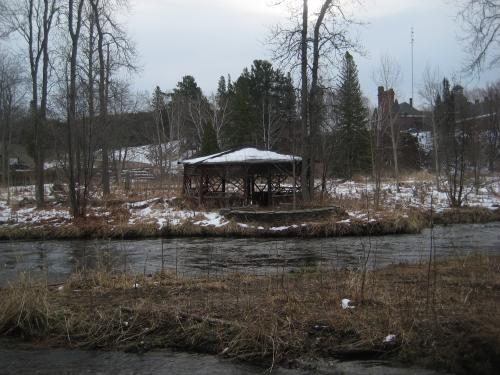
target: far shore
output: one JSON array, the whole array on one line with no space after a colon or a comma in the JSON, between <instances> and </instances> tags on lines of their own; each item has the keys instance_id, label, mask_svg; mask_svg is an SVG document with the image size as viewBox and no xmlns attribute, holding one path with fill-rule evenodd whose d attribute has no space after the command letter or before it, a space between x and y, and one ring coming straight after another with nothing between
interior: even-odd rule
<instances>
[{"instance_id":1,"label":"far shore","mask_svg":"<svg viewBox=\"0 0 500 375\"><path fill-rule=\"evenodd\" d=\"M414 210L404 213L384 213L369 220L365 219L352 218L345 220L334 218L327 220L302 223L289 223L285 225L273 226L263 223L238 223L234 221L228 221L222 225L210 225L190 220L175 224L165 223L161 228L154 223L140 223L116 222L110 223L102 218L93 216L83 220L60 223L43 223L0 226L0 240L67 240L90 239L112 239L123 240L157 238L214 237L238 237L251 238L255 237L282 238L320 238L352 236L375 236L419 233L424 229L436 225L483 223L500 221L500 209L474 208L447 209L439 212L432 213L421 210Z\"/></svg>"}]
</instances>

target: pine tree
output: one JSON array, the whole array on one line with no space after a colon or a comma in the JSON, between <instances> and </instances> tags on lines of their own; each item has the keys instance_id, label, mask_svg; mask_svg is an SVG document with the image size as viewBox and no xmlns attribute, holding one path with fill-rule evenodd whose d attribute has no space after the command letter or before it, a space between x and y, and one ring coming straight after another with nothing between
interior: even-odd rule
<instances>
[{"instance_id":1,"label":"pine tree","mask_svg":"<svg viewBox=\"0 0 500 375\"><path fill-rule=\"evenodd\" d=\"M226 146L250 145L272 149L278 149L283 147L283 140L290 131L291 124L294 118L296 101L293 84L291 77L283 74L279 69L275 69L270 62L256 59L250 69L245 68L233 85L228 78L227 89L228 95L231 99L230 112L231 112L230 121L224 132L224 142Z\"/></svg>"},{"instance_id":2,"label":"pine tree","mask_svg":"<svg viewBox=\"0 0 500 375\"><path fill-rule=\"evenodd\" d=\"M203 136L201 147L201 153L203 156L213 154L219 151L216 133L211 122L208 122L205 126Z\"/></svg>"},{"instance_id":3,"label":"pine tree","mask_svg":"<svg viewBox=\"0 0 500 375\"><path fill-rule=\"evenodd\" d=\"M358 71L352 56L347 52L341 68L339 83L337 90L336 108L335 109L337 119L338 155L342 174L349 178L355 173L364 172L369 169L370 163L370 149L369 132L367 126L367 111L363 104L362 96L358 76Z\"/></svg>"}]
</instances>

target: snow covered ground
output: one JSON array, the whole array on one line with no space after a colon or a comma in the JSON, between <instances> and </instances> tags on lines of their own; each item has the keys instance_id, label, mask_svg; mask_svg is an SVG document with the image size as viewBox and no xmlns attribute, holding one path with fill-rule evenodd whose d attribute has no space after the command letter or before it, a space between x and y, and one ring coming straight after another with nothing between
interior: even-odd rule
<instances>
[{"instance_id":1,"label":"snow covered ground","mask_svg":"<svg viewBox=\"0 0 500 375\"><path fill-rule=\"evenodd\" d=\"M339 219L337 223L346 225L358 221L376 221L397 209L405 216L405 210L413 208L429 209L432 196L434 211L441 211L449 207L447 193L437 191L434 182L412 180L402 181L399 193L393 183L383 183L381 189L381 201L386 210L379 212L367 212L363 207L367 193L371 196L374 190L374 184L349 181L334 180L329 182L328 189L331 196L349 207L348 201L358 200L358 207L348 210L348 218ZM189 223L196 226L219 228L229 225L230 221L216 211L204 211L181 209L175 204L175 198L156 197L148 200L123 203L119 209L129 225L142 224L153 224L159 229L169 226L177 226ZM67 208L57 201L52 185L48 184L45 188L47 199L47 209L37 211L34 207L34 186L16 187L11 188L11 205L6 205L7 193L4 189L0 191L0 226L40 226L47 225L58 226L70 224L72 220ZM475 189L468 187L464 205L472 207L483 207L497 210L500 206L500 178L487 180L476 194ZM235 223L242 228L273 231L277 232L308 225L300 222L290 226L283 225L266 227L242 223ZM89 207L89 214L103 219L112 225L117 219L113 211L102 207Z\"/></svg>"},{"instance_id":2,"label":"snow covered ground","mask_svg":"<svg viewBox=\"0 0 500 375\"><path fill-rule=\"evenodd\" d=\"M432 197L433 209L437 212L442 211L450 206L448 196L445 191L439 191L436 187L435 181L419 181L411 179L401 182L399 192L397 190L395 183L381 183L381 204L387 209L401 208L406 209L411 208L430 209ZM482 207L492 209L500 208L500 178L491 178L483 183L476 195L476 189L471 184L464 189L464 206L475 207ZM376 186L371 182L357 182L351 181L334 180L327 184L329 193L332 197L340 200L345 199L366 199L366 195L372 198Z\"/></svg>"}]
</instances>

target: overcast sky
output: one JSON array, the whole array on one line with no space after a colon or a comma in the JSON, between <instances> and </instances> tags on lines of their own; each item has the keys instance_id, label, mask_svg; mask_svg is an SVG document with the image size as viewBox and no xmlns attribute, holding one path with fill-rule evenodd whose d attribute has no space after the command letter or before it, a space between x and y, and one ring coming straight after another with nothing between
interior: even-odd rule
<instances>
[{"instance_id":1,"label":"overcast sky","mask_svg":"<svg viewBox=\"0 0 500 375\"><path fill-rule=\"evenodd\" d=\"M207 96L214 91L220 76L230 74L236 80L244 67L249 67L254 59L270 59L271 55L269 48L265 43L271 27L284 19L286 12L285 8L269 6L272 0L131 0L131 7L125 19L128 29L137 46L141 71L133 80L135 89L151 91L157 85L166 90L171 90L184 75L193 75ZM461 76L459 72L465 58L462 47L458 40L460 30L454 20L455 11L452 0L363 0L362 7L351 8L357 19L367 22L366 26L354 30L366 50L366 56L354 56L359 68L361 85L364 93L373 102L376 98L376 86L372 78L372 72L376 67L382 54L387 54L400 62L403 76L398 95L401 101L407 101L411 94L411 67L410 30L412 26L415 31L415 98L419 102L417 94L423 69L427 65L438 67L444 76L457 77L465 87L474 87L500 78L500 69L484 72L480 81ZM320 0L311 0L311 11L315 11Z\"/></svg>"}]
</instances>

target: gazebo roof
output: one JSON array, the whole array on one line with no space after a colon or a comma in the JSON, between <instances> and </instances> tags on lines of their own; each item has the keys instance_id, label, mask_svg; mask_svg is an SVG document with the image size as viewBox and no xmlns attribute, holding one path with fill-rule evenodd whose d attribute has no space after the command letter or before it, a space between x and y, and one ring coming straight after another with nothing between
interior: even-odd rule
<instances>
[{"instance_id":1,"label":"gazebo roof","mask_svg":"<svg viewBox=\"0 0 500 375\"><path fill-rule=\"evenodd\" d=\"M287 155L267 150L261 150L251 147L244 147L201 157L181 161L181 164L188 165L209 165L232 164L254 164L277 163L291 163L294 161L299 161L303 160L299 156Z\"/></svg>"}]
</instances>

